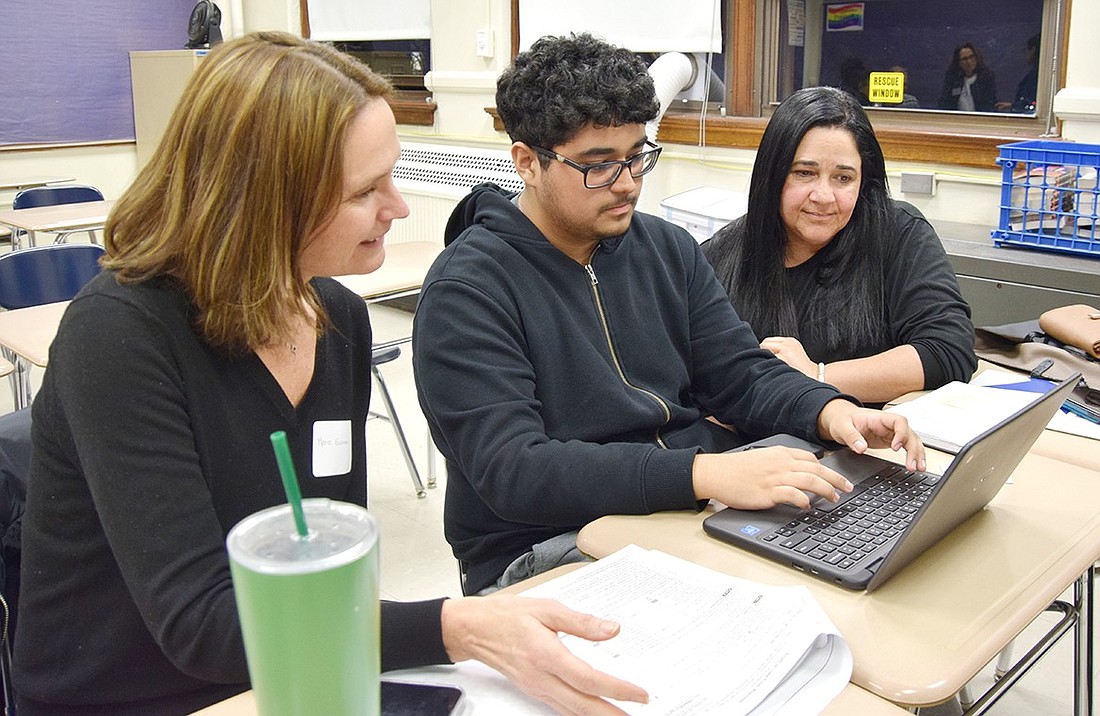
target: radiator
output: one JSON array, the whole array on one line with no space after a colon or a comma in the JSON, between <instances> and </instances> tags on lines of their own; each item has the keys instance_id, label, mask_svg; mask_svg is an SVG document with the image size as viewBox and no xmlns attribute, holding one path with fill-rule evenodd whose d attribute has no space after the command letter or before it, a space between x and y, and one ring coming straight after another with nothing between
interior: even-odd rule
<instances>
[{"instance_id":1,"label":"radiator","mask_svg":"<svg viewBox=\"0 0 1100 716\"><path fill-rule=\"evenodd\" d=\"M508 151L403 142L400 155L393 174L395 183L409 205L410 213L408 218L394 222L387 238L388 242L400 242L429 240L442 242L446 222L455 205L474 186L488 180L508 190L519 191L524 187L522 181L516 172Z\"/></svg>"}]
</instances>

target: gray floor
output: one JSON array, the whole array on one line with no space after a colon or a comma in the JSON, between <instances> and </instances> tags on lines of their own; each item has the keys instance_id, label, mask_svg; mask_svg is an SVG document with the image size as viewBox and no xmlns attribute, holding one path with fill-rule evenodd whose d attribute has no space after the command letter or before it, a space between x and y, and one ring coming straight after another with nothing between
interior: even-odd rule
<instances>
[{"instance_id":1,"label":"gray floor","mask_svg":"<svg viewBox=\"0 0 1100 716\"><path fill-rule=\"evenodd\" d=\"M381 419L368 422L369 482L370 510L381 524L382 591L384 598L411 600L443 596L460 596L456 564L443 537L442 518L445 484L442 461L438 460L439 486L418 499L391 426ZM1068 636L989 712L998 716L1064 714L1072 713L1072 637ZM418 406L412 373L409 349L406 345L400 358L382 367L415 457L426 480L428 447L426 426ZM371 308L377 342L410 335L412 317L406 311L376 305ZM990 664L974 681L974 692L978 693L992 683L993 670ZM1035 637L1038 624L1023 632L1018 650L1021 654ZM0 389L0 409L10 409L10 391ZM945 716L954 710L949 707L935 710L936 716ZM1054 617L1043 615L1038 619L1040 624L1053 622ZM386 411L377 397L373 407L381 413ZM41 380L40 368L33 373L35 385Z\"/></svg>"}]
</instances>

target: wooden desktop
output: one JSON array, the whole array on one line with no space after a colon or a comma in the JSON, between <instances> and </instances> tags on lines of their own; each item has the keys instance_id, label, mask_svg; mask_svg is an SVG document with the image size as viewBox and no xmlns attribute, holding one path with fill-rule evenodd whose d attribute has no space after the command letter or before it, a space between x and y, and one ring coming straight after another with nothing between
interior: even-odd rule
<instances>
[{"instance_id":1,"label":"wooden desktop","mask_svg":"<svg viewBox=\"0 0 1100 716\"><path fill-rule=\"evenodd\" d=\"M369 274L338 276L334 278L370 303L414 295L418 293L428 270L443 248L441 242L428 241L385 243L385 260L377 270Z\"/></svg>"},{"instance_id":2,"label":"wooden desktop","mask_svg":"<svg viewBox=\"0 0 1100 716\"><path fill-rule=\"evenodd\" d=\"M853 683L889 701L909 707L931 705L947 701L1068 588L1076 587L1078 597L1073 616L1078 616L1077 713L1091 713L1091 581L1093 564L1100 556L1100 475L1088 468L1033 453L1026 456L1013 477L990 504L873 593L849 591L719 541L703 533L702 520L716 508L695 512L670 512L644 516L607 516L582 528L577 546L598 559L632 543L655 549L740 577L776 585L806 585L850 644L854 658ZM1078 448L1100 453L1100 445L1079 437ZM928 469L942 468L946 457L933 455Z\"/></svg>"},{"instance_id":3,"label":"wooden desktop","mask_svg":"<svg viewBox=\"0 0 1100 716\"><path fill-rule=\"evenodd\" d=\"M12 209L0 211L0 223L14 230L22 230L27 232L29 246L35 246L37 232L65 233L82 230L97 230L102 228L115 202L110 200L43 206L23 209Z\"/></svg>"},{"instance_id":4,"label":"wooden desktop","mask_svg":"<svg viewBox=\"0 0 1100 716\"><path fill-rule=\"evenodd\" d=\"M853 684L849 683L841 693L822 711L822 716L850 716L855 713L864 716L905 716L908 712L884 700ZM248 691L193 713L193 716L257 716L258 713L253 693ZM582 566L581 564L571 564L552 570L501 591L507 593L518 593ZM479 708L475 701L469 700L467 708L462 712L467 716L495 716L491 709ZM541 708L532 700L533 712L544 713L546 708Z\"/></svg>"}]
</instances>

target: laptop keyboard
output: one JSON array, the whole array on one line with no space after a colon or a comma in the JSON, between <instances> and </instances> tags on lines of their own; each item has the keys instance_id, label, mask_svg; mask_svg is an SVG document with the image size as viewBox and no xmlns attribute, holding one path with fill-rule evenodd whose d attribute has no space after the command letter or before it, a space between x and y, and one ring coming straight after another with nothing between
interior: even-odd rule
<instances>
[{"instance_id":1,"label":"laptop keyboard","mask_svg":"<svg viewBox=\"0 0 1100 716\"><path fill-rule=\"evenodd\" d=\"M811 508L798 518L762 537L763 541L773 543L822 563L846 570L882 546L896 539L907 527L941 477L933 474L910 472L899 466L888 466L878 473L854 486L852 493L842 494L840 502L832 503L820 498L811 503Z\"/></svg>"}]
</instances>

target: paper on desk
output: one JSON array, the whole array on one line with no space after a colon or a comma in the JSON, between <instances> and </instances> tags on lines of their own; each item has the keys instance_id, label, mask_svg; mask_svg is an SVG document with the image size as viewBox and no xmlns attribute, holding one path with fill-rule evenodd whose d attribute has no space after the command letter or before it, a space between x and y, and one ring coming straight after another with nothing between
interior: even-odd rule
<instances>
[{"instance_id":1,"label":"paper on desk","mask_svg":"<svg viewBox=\"0 0 1100 716\"><path fill-rule=\"evenodd\" d=\"M1024 374L994 369L986 369L975 375L969 383L952 382L909 401L890 406L885 409L903 414L927 446L946 452L957 454L962 446L1049 391L1054 384L1049 381L1030 377ZM1100 426L1063 411L1057 411L1046 427L1052 430L1100 440Z\"/></svg>"},{"instance_id":2,"label":"paper on desk","mask_svg":"<svg viewBox=\"0 0 1100 716\"><path fill-rule=\"evenodd\" d=\"M642 686L650 693L650 704L616 703L629 714L705 714L746 715L819 713L850 680L852 661L849 647L804 587L773 587L731 577L660 552L646 550L632 545L585 567L528 590L524 595L558 599L572 608L620 623L621 634L605 642L590 642L566 635L562 642L593 667Z\"/></svg>"},{"instance_id":3,"label":"paper on desk","mask_svg":"<svg viewBox=\"0 0 1100 716\"><path fill-rule=\"evenodd\" d=\"M1019 389L1015 387L1025 383L1030 384L1045 384L1046 388L1042 392L1049 390L1053 383L1042 379L1031 379L1018 373L993 369L986 369L977 375L971 380L971 384L1000 388ZM1100 440L1100 426L1085 419L1060 410L1055 414L1047 425L1047 429L1093 439Z\"/></svg>"},{"instance_id":4,"label":"paper on desk","mask_svg":"<svg viewBox=\"0 0 1100 716\"><path fill-rule=\"evenodd\" d=\"M1027 405L1041 397L1040 393L1025 389L1004 390L987 383L978 382L980 378L990 371L983 371L970 383L953 381L910 401L890 406L886 410L903 414L925 444L933 448L954 454L959 452L964 445ZM1028 381L1026 376L1021 378L1018 374L1011 376L1016 384Z\"/></svg>"},{"instance_id":5,"label":"paper on desk","mask_svg":"<svg viewBox=\"0 0 1100 716\"><path fill-rule=\"evenodd\" d=\"M1060 411L1053 416L1047 427L1048 429L1096 440L1100 440L1100 426L1076 415Z\"/></svg>"},{"instance_id":6,"label":"paper on desk","mask_svg":"<svg viewBox=\"0 0 1100 716\"><path fill-rule=\"evenodd\" d=\"M750 714L754 716L818 713L841 692L851 677L852 659L847 645L805 588L776 588L739 580L660 553L630 546L611 556L525 592L527 596L556 598L574 607L621 622L623 633L599 647L578 639L565 639L566 644L593 665L646 687L652 698L650 705L618 704L632 714ZM465 716L551 716L555 711L523 693L499 673L481 663L469 661L453 666L426 667L385 673L384 679L456 685L466 693ZM749 703L755 696L740 698L745 703L724 705L712 694L739 688L734 684L749 681L747 690L763 699L752 711ZM587 651L599 651L599 659L614 659L614 651L626 652L623 663L608 667ZM769 695L767 683L779 681ZM799 661L799 642L806 655Z\"/></svg>"}]
</instances>

